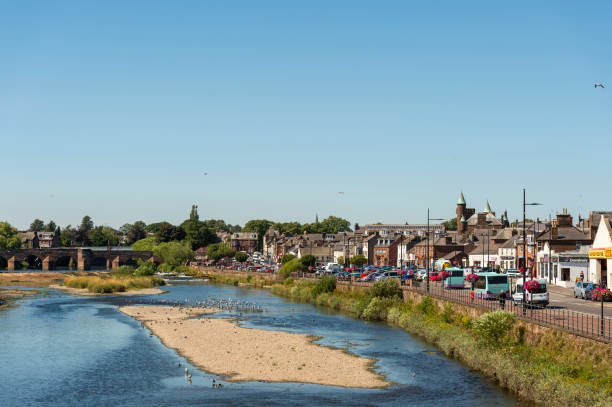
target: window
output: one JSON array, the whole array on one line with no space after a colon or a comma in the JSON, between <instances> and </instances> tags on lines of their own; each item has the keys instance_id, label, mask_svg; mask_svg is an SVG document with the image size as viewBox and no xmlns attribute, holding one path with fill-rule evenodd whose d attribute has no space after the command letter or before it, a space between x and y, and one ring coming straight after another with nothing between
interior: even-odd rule
<instances>
[{"instance_id":1,"label":"window","mask_svg":"<svg viewBox=\"0 0 612 407\"><path fill-rule=\"evenodd\" d=\"M542 250L542 242L537 242L537 244L538 250Z\"/></svg>"},{"instance_id":2,"label":"window","mask_svg":"<svg viewBox=\"0 0 612 407\"><path fill-rule=\"evenodd\" d=\"M581 247L581 242L576 242L576 250L579 251Z\"/></svg>"}]
</instances>

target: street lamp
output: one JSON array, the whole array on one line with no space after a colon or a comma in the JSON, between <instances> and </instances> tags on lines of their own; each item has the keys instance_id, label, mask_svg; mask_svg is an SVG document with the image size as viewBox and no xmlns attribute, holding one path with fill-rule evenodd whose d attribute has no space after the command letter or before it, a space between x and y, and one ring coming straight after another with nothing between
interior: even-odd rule
<instances>
[{"instance_id":1,"label":"street lamp","mask_svg":"<svg viewBox=\"0 0 612 407\"><path fill-rule=\"evenodd\" d=\"M445 220L441 218L430 218L430 210L428 207L427 212L427 244L426 248L427 252L427 265L426 269L427 275L427 293L429 293L430 287L429 273L430 261L429 251L430 235L430 220Z\"/></svg>"},{"instance_id":2,"label":"street lamp","mask_svg":"<svg viewBox=\"0 0 612 407\"><path fill-rule=\"evenodd\" d=\"M525 198L526 194L525 192L525 188L523 188L523 249L524 260L522 276L523 282L523 298L522 302L523 314L524 316L526 313L525 305L526 301L526 293L525 289L526 277L525 273L528 260L526 249L526 230L525 226L526 220L526 206L532 206L543 205L540 203L526 203ZM535 236L535 222L534 224L534 238ZM534 257L534 266L535 264L535 255ZM532 280L533 278L533 271L532 273Z\"/></svg>"}]
</instances>

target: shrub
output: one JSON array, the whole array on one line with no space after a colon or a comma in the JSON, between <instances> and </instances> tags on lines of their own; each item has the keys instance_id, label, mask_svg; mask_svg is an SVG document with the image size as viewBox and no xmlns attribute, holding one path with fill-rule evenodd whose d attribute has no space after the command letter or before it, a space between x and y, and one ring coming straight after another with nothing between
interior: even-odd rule
<instances>
[{"instance_id":1,"label":"shrub","mask_svg":"<svg viewBox=\"0 0 612 407\"><path fill-rule=\"evenodd\" d=\"M371 295L375 297L386 298L402 298L402 292L396 279L387 278L375 282L373 286L370 290Z\"/></svg>"},{"instance_id":2,"label":"shrub","mask_svg":"<svg viewBox=\"0 0 612 407\"><path fill-rule=\"evenodd\" d=\"M488 313L482 315L472 323L474 331L479 337L483 343L493 346L500 346L505 342L515 322L516 318L513 313L506 311L500 310Z\"/></svg>"},{"instance_id":3,"label":"shrub","mask_svg":"<svg viewBox=\"0 0 612 407\"><path fill-rule=\"evenodd\" d=\"M335 296L331 296L328 301L328 303L329 307L335 310L341 309L340 308L341 304L341 300L339 297Z\"/></svg>"},{"instance_id":4,"label":"shrub","mask_svg":"<svg viewBox=\"0 0 612 407\"><path fill-rule=\"evenodd\" d=\"M157 268L156 264L150 261L144 261L140 262L139 267L134 271L134 275L137 276L149 276L155 274Z\"/></svg>"},{"instance_id":5,"label":"shrub","mask_svg":"<svg viewBox=\"0 0 612 407\"><path fill-rule=\"evenodd\" d=\"M182 265L189 259L193 257L193 252L189 243L187 242L179 242L171 241L173 242L161 243L155 247L154 246L153 252L156 257L161 258L163 262L171 266L177 266Z\"/></svg>"},{"instance_id":6,"label":"shrub","mask_svg":"<svg viewBox=\"0 0 612 407\"><path fill-rule=\"evenodd\" d=\"M433 314L435 313L436 309L435 305L432 300L430 296L424 296L421 301L417 306L417 309L421 312L428 315Z\"/></svg>"},{"instance_id":7,"label":"shrub","mask_svg":"<svg viewBox=\"0 0 612 407\"><path fill-rule=\"evenodd\" d=\"M359 267L367 263L367 258L362 254L358 254L353 256L350 258L350 263Z\"/></svg>"},{"instance_id":8,"label":"shrub","mask_svg":"<svg viewBox=\"0 0 612 407\"><path fill-rule=\"evenodd\" d=\"M332 276L325 276L320 279L312 289L312 295L316 297L317 296L322 293L332 293L336 288L336 278Z\"/></svg>"},{"instance_id":9,"label":"shrub","mask_svg":"<svg viewBox=\"0 0 612 407\"><path fill-rule=\"evenodd\" d=\"M309 254L302 256L300 260L305 267L308 268L309 266L314 267L316 263L316 258L312 255Z\"/></svg>"},{"instance_id":10,"label":"shrub","mask_svg":"<svg viewBox=\"0 0 612 407\"><path fill-rule=\"evenodd\" d=\"M248 259L248 255L244 252L236 252L235 257L236 261L241 262L241 263L246 261Z\"/></svg>"},{"instance_id":11,"label":"shrub","mask_svg":"<svg viewBox=\"0 0 612 407\"><path fill-rule=\"evenodd\" d=\"M389 298L374 297L370 301L366 308L363 311L361 317L368 320L377 321L382 321L386 320L388 313L389 308L396 304L398 300L397 298Z\"/></svg>"},{"instance_id":12,"label":"shrub","mask_svg":"<svg viewBox=\"0 0 612 407\"><path fill-rule=\"evenodd\" d=\"M282 256L281 261L281 262L283 265L296 258L296 256L292 254L286 254Z\"/></svg>"},{"instance_id":13,"label":"shrub","mask_svg":"<svg viewBox=\"0 0 612 407\"><path fill-rule=\"evenodd\" d=\"M286 286L290 286L294 284L294 281L292 277L289 277L285 279L284 284Z\"/></svg>"},{"instance_id":14,"label":"shrub","mask_svg":"<svg viewBox=\"0 0 612 407\"><path fill-rule=\"evenodd\" d=\"M442 316L443 321L450 324L451 322L452 324L452 308L451 304L447 302L448 303L445 303L443 311Z\"/></svg>"},{"instance_id":15,"label":"shrub","mask_svg":"<svg viewBox=\"0 0 612 407\"><path fill-rule=\"evenodd\" d=\"M284 278L290 277L291 273L297 272L301 272L305 271L305 267L298 258L293 258L293 259L283 265L280 271L280 275Z\"/></svg>"}]
</instances>

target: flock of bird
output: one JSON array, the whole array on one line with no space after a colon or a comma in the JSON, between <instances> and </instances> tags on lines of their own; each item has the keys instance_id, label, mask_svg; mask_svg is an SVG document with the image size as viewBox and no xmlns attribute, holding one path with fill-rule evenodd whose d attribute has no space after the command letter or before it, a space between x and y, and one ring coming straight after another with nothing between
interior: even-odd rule
<instances>
[{"instance_id":1,"label":"flock of bird","mask_svg":"<svg viewBox=\"0 0 612 407\"><path fill-rule=\"evenodd\" d=\"M187 307L217 308L226 311L245 313L254 312L263 312L264 308L260 305L254 302L253 302L230 298L211 298L204 300L193 300L186 298L183 300L167 300L128 298L121 302L127 303L170 306L182 308Z\"/></svg>"}]
</instances>

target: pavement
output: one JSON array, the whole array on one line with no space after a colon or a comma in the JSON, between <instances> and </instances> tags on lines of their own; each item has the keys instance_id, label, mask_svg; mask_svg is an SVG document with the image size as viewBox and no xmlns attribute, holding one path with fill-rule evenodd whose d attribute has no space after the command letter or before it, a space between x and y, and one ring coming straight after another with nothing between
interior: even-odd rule
<instances>
[{"instance_id":1,"label":"pavement","mask_svg":"<svg viewBox=\"0 0 612 407\"><path fill-rule=\"evenodd\" d=\"M549 285L550 301L550 306L596 315L597 316L601 315L601 303L589 300L583 300L579 298L574 298L573 292L573 288L559 287L560 286ZM612 317L612 302L604 302L604 316L608 317Z\"/></svg>"}]
</instances>

